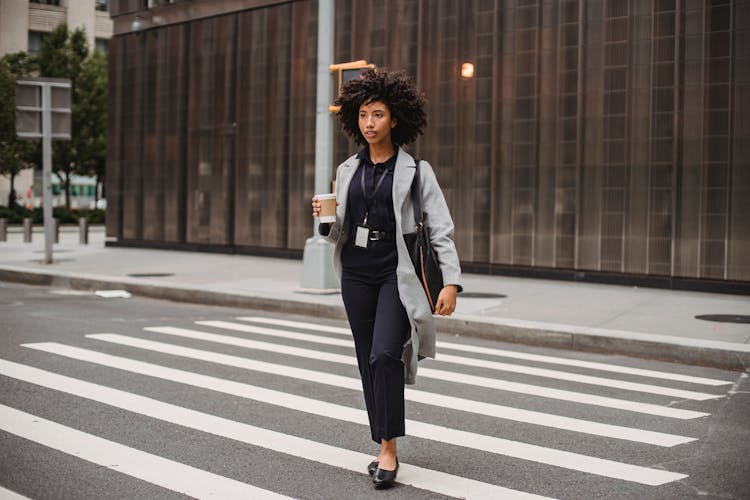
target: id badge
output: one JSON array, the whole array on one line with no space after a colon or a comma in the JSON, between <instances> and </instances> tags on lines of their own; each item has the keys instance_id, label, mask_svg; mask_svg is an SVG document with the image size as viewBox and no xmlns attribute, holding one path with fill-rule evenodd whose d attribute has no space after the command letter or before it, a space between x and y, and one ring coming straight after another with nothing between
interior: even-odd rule
<instances>
[{"instance_id":1,"label":"id badge","mask_svg":"<svg viewBox=\"0 0 750 500\"><path fill-rule=\"evenodd\" d=\"M355 245L362 248L367 248L369 239L370 231L369 227L361 226L357 226L355 238Z\"/></svg>"}]
</instances>

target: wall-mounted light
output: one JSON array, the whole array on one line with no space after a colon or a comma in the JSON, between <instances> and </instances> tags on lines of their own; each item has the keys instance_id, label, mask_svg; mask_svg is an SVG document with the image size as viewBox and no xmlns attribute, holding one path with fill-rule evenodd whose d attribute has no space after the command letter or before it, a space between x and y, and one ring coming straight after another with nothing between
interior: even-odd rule
<instances>
[{"instance_id":1,"label":"wall-mounted light","mask_svg":"<svg viewBox=\"0 0 750 500\"><path fill-rule=\"evenodd\" d=\"M466 62L461 65L461 77L464 78L473 78L474 74L474 67L473 63Z\"/></svg>"},{"instance_id":2,"label":"wall-mounted light","mask_svg":"<svg viewBox=\"0 0 750 500\"><path fill-rule=\"evenodd\" d=\"M136 35L140 34L141 30L143 29L143 25L140 17L136 16L131 25L131 29Z\"/></svg>"}]
</instances>

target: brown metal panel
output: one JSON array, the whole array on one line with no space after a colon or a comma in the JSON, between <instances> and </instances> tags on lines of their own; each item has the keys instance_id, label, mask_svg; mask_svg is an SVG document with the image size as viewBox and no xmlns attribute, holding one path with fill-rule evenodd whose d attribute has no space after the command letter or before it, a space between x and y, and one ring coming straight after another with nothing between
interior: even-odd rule
<instances>
[{"instance_id":1,"label":"brown metal panel","mask_svg":"<svg viewBox=\"0 0 750 500\"><path fill-rule=\"evenodd\" d=\"M239 78L240 84L238 126L238 172L236 188L237 196L237 217L236 244L274 248L287 248L288 200L289 146L297 147L296 141L290 142L288 121L289 111L291 24L283 21L291 18L291 6L287 6L250 11L242 14L239 43Z\"/></svg>"},{"instance_id":2,"label":"brown metal panel","mask_svg":"<svg viewBox=\"0 0 750 500\"><path fill-rule=\"evenodd\" d=\"M514 122L513 117L514 111L513 98L515 94L515 33L513 28L515 15L515 2L501 2L504 6L500 22L502 26L500 42L498 48L501 70L501 75L496 88L495 116L497 121L495 138L499 144L495 152L495 183L493 187L493 206L492 249L491 262L499 264L512 264L512 258L512 174L512 153Z\"/></svg>"},{"instance_id":3,"label":"brown metal panel","mask_svg":"<svg viewBox=\"0 0 750 500\"><path fill-rule=\"evenodd\" d=\"M624 231L623 240L624 253L620 270L629 273L649 274L650 217L652 208L650 202L651 187L652 155L654 144L654 134L659 134L653 129L654 113L651 91L654 61L653 56L656 44L661 43L653 38L656 30L652 10L654 3L649 0L633 1L631 16L631 37L624 52L629 56L628 60L630 68L630 86L626 99L627 103L628 125L626 148L627 154L624 167L625 181ZM669 148L671 154L671 142Z\"/></svg>"},{"instance_id":4,"label":"brown metal panel","mask_svg":"<svg viewBox=\"0 0 750 500\"><path fill-rule=\"evenodd\" d=\"M236 15L226 15L191 24L191 38L195 50L191 51L188 129L189 145L188 153L187 242L218 244L223 245L231 243L233 238L232 195L229 187L233 179L234 138L235 130L234 121L235 49Z\"/></svg>"},{"instance_id":5,"label":"brown metal panel","mask_svg":"<svg viewBox=\"0 0 750 500\"><path fill-rule=\"evenodd\" d=\"M603 129L604 91L605 76L604 71L604 52L602 45L613 23L604 23L604 4L587 2L584 59L586 60L584 106L583 156L581 174L581 184L579 205L578 250L576 268L595 270L600 269L600 262L602 222L601 214L602 206L602 182L603 174L602 159L603 149L602 145Z\"/></svg>"},{"instance_id":6,"label":"brown metal panel","mask_svg":"<svg viewBox=\"0 0 750 500\"><path fill-rule=\"evenodd\" d=\"M108 237L122 238L122 212L123 208L122 185L123 178L122 171L122 137L124 125L122 120L123 108L123 68L125 61L125 40L121 37L113 38L109 45L108 88L108 129L107 162L105 182L105 196L107 200L106 219L106 233Z\"/></svg>"},{"instance_id":7,"label":"brown metal panel","mask_svg":"<svg viewBox=\"0 0 750 500\"><path fill-rule=\"evenodd\" d=\"M474 85L475 89L474 103L466 103L474 108L474 123L475 133L473 179L473 225L472 238L473 258L475 262L488 262L490 255L490 238L492 183L492 151L494 142L492 125L493 113L493 85L500 74L499 59L494 57L500 34L497 10L494 0L477 2L477 7L475 13L476 51Z\"/></svg>"},{"instance_id":8,"label":"brown metal panel","mask_svg":"<svg viewBox=\"0 0 750 500\"><path fill-rule=\"evenodd\" d=\"M682 74L684 91L681 106L684 111L681 142L682 146L682 164L677 181L678 196L676 210L674 275L686 277L699 277L701 218L701 192L700 187L703 181L702 167L703 147L703 82L704 36L704 2L687 2L684 16L685 40Z\"/></svg>"},{"instance_id":9,"label":"brown metal panel","mask_svg":"<svg viewBox=\"0 0 750 500\"><path fill-rule=\"evenodd\" d=\"M165 179L163 194L164 202L164 240L171 242L185 242L186 207L185 203L186 197L185 187L187 160L186 156L187 146L186 120L187 112L188 64L189 41L187 25L178 25L166 29L164 35L165 39L161 48L161 76L159 84L162 119L160 132L163 151L161 156Z\"/></svg>"},{"instance_id":10,"label":"brown metal panel","mask_svg":"<svg viewBox=\"0 0 750 500\"><path fill-rule=\"evenodd\" d=\"M124 75L123 90L123 156L122 162L123 188L123 203L122 236L126 239L142 239L142 210L143 206L142 202L144 175L142 164L142 155L143 147L142 134L144 117L143 90L146 74L145 60L143 56L144 48L146 42L145 38L132 35L125 37L126 57L129 62Z\"/></svg>"},{"instance_id":11,"label":"brown metal panel","mask_svg":"<svg viewBox=\"0 0 750 500\"><path fill-rule=\"evenodd\" d=\"M476 171L476 115L474 103L476 99L476 78L462 79L460 75L460 66L465 60L475 63L475 77L480 70L476 62L476 25L475 21L476 1L470 0L461 8L457 8L457 2L447 1L445 13L449 28L445 32L445 38L441 41L442 45L452 46L453 50L444 50L441 59L451 69L442 75L444 79L441 84L453 88L456 114L454 120L448 120L446 116L440 125L446 125L451 122L455 129L453 150L454 154L453 168L448 169L441 165L439 181L443 182L449 176L453 179L445 185L453 184L455 188L449 201L455 224L459 229L455 236L456 246L462 259L469 262L476 261L473 247L474 237L474 178ZM451 38L456 40L455 44L450 43Z\"/></svg>"},{"instance_id":12,"label":"brown metal panel","mask_svg":"<svg viewBox=\"0 0 750 500\"><path fill-rule=\"evenodd\" d=\"M265 42L266 10L247 12L240 14L238 38L238 114L237 118L238 138L236 188L237 193L235 207L236 215L235 244L261 246L264 202L263 189L264 178L263 161L267 138L264 122L266 118L265 102L268 92L265 78L268 64L268 52Z\"/></svg>"},{"instance_id":13,"label":"brown metal panel","mask_svg":"<svg viewBox=\"0 0 750 500\"><path fill-rule=\"evenodd\" d=\"M559 30L558 3L551 4L543 3L539 7L541 29L538 38L540 53L538 75L538 103L539 108L538 125L539 134L537 147L538 153L538 174L536 202L536 214L534 231L533 266L555 267L555 240L557 171L560 164L557 157L557 146L560 139L558 135L558 73L560 53L559 38Z\"/></svg>"},{"instance_id":14,"label":"brown metal panel","mask_svg":"<svg viewBox=\"0 0 750 500\"><path fill-rule=\"evenodd\" d=\"M726 279L750 281L750 48L750 6L745 2L735 2L733 14L733 59L732 128L730 197L729 242Z\"/></svg>"},{"instance_id":15,"label":"brown metal panel","mask_svg":"<svg viewBox=\"0 0 750 500\"><path fill-rule=\"evenodd\" d=\"M288 122L289 148L288 182L287 186L289 210L287 236L288 248L303 249L307 238L313 234L312 217L310 211L310 201L314 188L315 164L315 126L316 56L308 47L312 46L317 47L317 8L309 2L297 2L291 5L291 41L289 97L290 101Z\"/></svg>"},{"instance_id":16,"label":"brown metal panel","mask_svg":"<svg viewBox=\"0 0 750 500\"><path fill-rule=\"evenodd\" d=\"M149 172L148 182L143 182L143 209L144 219L143 240L164 241L164 199L163 195L165 180L164 164L162 160L163 144L163 136L160 132L163 125L163 114L161 110L164 101L160 99L164 84L161 74L164 69L164 51L166 36L165 30L143 36L145 41L144 60L146 67L146 76L143 92L144 114L142 134L143 152L142 164L145 172Z\"/></svg>"},{"instance_id":17,"label":"brown metal panel","mask_svg":"<svg viewBox=\"0 0 750 500\"><path fill-rule=\"evenodd\" d=\"M427 159L436 169L447 163L452 163L452 158L447 158L439 154L439 132L443 118L440 113L443 108L438 95L440 77L439 72L440 66L437 62L439 56L438 9L434 2L427 0L419 0L418 5L418 18L421 26L418 39L419 51L417 55L418 63L416 79L420 89L425 95L427 99L427 106L428 126L423 136L417 140L415 151L416 157ZM449 209L454 213L455 207L449 203ZM439 177L439 182L444 183L446 179Z\"/></svg>"},{"instance_id":18,"label":"brown metal panel","mask_svg":"<svg viewBox=\"0 0 750 500\"><path fill-rule=\"evenodd\" d=\"M187 207L186 242L209 242L208 227L210 222L209 213L210 195L201 177L211 176L211 164L208 157L209 142L205 136L211 120L210 107L202 103L209 99L211 90L209 85L212 62L208 56L211 45L211 34L214 23L204 22L194 22L189 25L191 42L196 49L190 53L189 70L188 136L187 172L187 190L186 197Z\"/></svg>"},{"instance_id":19,"label":"brown metal panel","mask_svg":"<svg viewBox=\"0 0 750 500\"><path fill-rule=\"evenodd\" d=\"M266 207L261 235L261 245L265 247L287 248L288 200L287 182L289 173L289 149L294 143L288 135L289 91L289 77L291 38L291 6L287 4L274 8L268 9L267 28L267 47L273 47L273 56L269 60L267 77L269 85L267 99L267 155L263 162L264 172L264 202ZM274 193L272 199L268 199L268 193Z\"/></svg>"},{"instance_id":20,"label":"brown metal panel","mask_svg":"<svg viewBox=\"0 0 750 500\"><path fill-rule=\"evenodd\" d=\"M583 4L576 1L561 2L558 18L557 50L556 86L553 90L556 99L557 145L554 158L556 167L554 238L554 267L573 268L575 264L575 253L577 209L579 158L582 123L581 117L583 86L583 24L582 20Z\"/></svg>"},{"instance_id":21,"label":"brown metal panel","mask_svg":"<svg viewBox=\"0 0 750 500\"><path fill-rule=\"evenodd\" d=\"M704 57L704 105L703 168L704 178L713 184L703 183L701 195L702 200L701 213L702 230L701 235L700 272L702 278L726 279L727 240L729 225L729 192L730 170L728 161L730 144L729 140L731 117L731 65L721 64L733 55L730 35L731 25L731 5L712 4L705 9L706 50Z\"/></svg>"},{"instance_id":22,"label":"brown metal panel","mask_svg":"<svg viewBox=\"0 0 750 500\"><path fill-rule=\"evenodd\" d=\"M515 52L515 64L514 68L515 86L513 122L512 163L512 213L511 217L512 237L512 263L527 266L533 265L534 233L537 214L535 210L538 196L538 187L539 102L539 91L541 50L540 46L541 28L539 24L540 2L524 2L517 6L514 15L514 26L517 41L525 39L529 42L518 43Z\"/></svg>"}]
</instances>

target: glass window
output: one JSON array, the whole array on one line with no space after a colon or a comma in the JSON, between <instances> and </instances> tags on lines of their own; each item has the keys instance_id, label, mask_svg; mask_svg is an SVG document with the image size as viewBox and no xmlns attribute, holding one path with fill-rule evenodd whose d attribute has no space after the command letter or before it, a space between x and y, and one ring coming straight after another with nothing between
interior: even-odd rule
<instances>
[{"instance_id":1,"label":"glass window","mask_svg":"<svg viewBox=\"0 0 750 500\"><path fill-rule=\"evenodd\" d=\"M60 0L30 0L30 3L34 3L41 4L49 5L60 6Z\"/></svg>"},{"instance_id":2,"label":"glass window","mask_svg":"<svg viewBox=\"0 0 750 500\"><path fill-rule=\"evenodd\" d=\"M105 53L109 52L108 51L108 39L96 38L95 41L95 50Z\"/></svg>"},{"instance_id":3,"label":"glass window","mask_svg":"<svg viewBox=\"0 0 750 500\"><path fill-rule=\"evenodd\" d=\"M95 9L98 11L104 11L104 12L108 11L108 0L95 0Z\"/></svg>"},{"instance_id":4,"label":"glass window","mask_svg":"<svg viewBox=\"0 0 750 500\"><path fill-rule=\"evenodd\" d=\"M28 52L34 54L38 53L41 49L42 40L48 34L44 32L34 31L28 31Z\"/></svg>"}]
</instances>

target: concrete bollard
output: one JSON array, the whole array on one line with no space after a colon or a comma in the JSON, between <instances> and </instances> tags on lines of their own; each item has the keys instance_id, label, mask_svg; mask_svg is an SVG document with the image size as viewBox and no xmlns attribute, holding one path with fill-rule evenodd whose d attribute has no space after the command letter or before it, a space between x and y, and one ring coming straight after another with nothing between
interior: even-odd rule
<instances>
[{"instance_id":1,"label":"concrete bollard","mask_svg":"<svg viewBox=\"0 0 750 500\"><path fill-rule=\"evenodd\" d=\"M7 241L7 230L8 222L7 218L0 218L0 241L4 242Z\"/></svg>"},{"instance_id":2,"label":"concrete bollard","mask_svg":"<svg viewBox=\"0 0 750 500\"><path fill-rule=\"evenodd\" d=\"M23 219L23 225L24 243L32 243L32 233L33 227L31 218L27 217Z\"/></svg>"},{"instance_id":3,"label":"concrete bollard","mask_svg":"<svg viewBox=\"0 0 750 500\"><path fill-rule=\"evenodd\" d=\"M88 232L89 227L88 224L88 219L82 216L79 220L79 244L86 245L89 239Z\"/></svg>"},{"instance_id":4,"label":"concrete bollard","mask_svg":"<svg viewBox=\"0 0 750 500\"><path fill-rule=\"evenodd\" d=\"M60 220L57 218L53 218L54 241L55 244L59 243L60 224Z\"/></svg>"}]
</instances>

